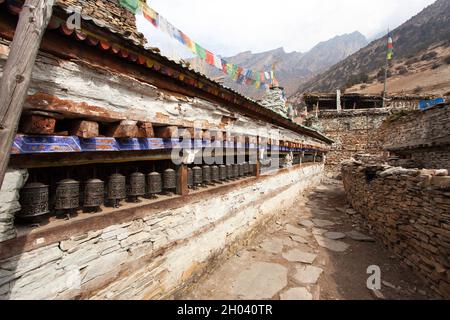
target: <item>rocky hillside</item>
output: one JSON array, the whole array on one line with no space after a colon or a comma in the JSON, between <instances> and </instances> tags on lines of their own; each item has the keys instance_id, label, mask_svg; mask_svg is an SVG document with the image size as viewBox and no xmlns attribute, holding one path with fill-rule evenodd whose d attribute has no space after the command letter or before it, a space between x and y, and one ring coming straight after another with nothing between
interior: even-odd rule
<instances>
[{"instance_id":1,"label":"rocky hillside","mask_svg":"<svg viewBox=\"0 0 450 320\"><path fill-rule=\"evenodd\" d=\"M367 44L366 38L359 32L342 35L318 44L306 53L295 52L287 53L281 48L261 53L254 54L250 51L244 52L232 57L223 58L228 61L249 68L256 70L271 70L272 65L276 62L276 74L281 86L285 87L287 95L291 95L298 89L299 83L306 81L315 75L321 72L355 52ZM195 59L191 61L193 65L209 76L216 79L220 78L226 86L230 87L245 95L259 99L265 93L260 90L244 85L240 85L229 79L218 70Z\"/></svg>"},{"instance_id":2,"label":"rocky hillside","mask_svg":"<svg viewBox=\"0 0 450 320\"><path fill-rule=\"evenodd\" d=\"M439 0L434 3L396 29L392 33L394 44L394 56L389 71L389 78L410 76L415 72L428 70L443 70L444 74L449 66L448 47L450 47L450 0ZM384 37L372 42L364 48L333 66L327 71L300 85L298 91L291 98L292 102L298 100L302 93L313 91L329 92L338 89L344 89L353 88L349 91L357 91L372 86L382 90L380 86L374 86L382 82L384 73L382 69L385 64L387 39ZM399 88L398 92L404 92L403 88ZM412 90L420 92L419 87ZM442 90L446 91L444 83ZM443 86L437 84L435 86Z\"/></svg>"}]
</instances>

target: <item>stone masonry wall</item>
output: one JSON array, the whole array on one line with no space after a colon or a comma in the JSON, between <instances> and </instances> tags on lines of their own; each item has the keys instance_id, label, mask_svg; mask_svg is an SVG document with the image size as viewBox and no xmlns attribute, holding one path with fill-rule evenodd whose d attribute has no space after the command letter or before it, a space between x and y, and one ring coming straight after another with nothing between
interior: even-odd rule
<instances>
[{"instance_id":1,"label":"stone masonry wall","mask_svg":"<svg viewBox=\"0 0 450 320\"><path fill-rule=\"evenodd\" d=\"M334 140L335 142L327 156L326 169L327 174L334 176L340 173L340 165L342 161L349 159L358 153L366 153L382 155L383 153L380 138L377 131L388 114L388 111L378 111L374 110L364 111L356 111L343 111L342 113L332 112L320 113L318 121L318 128L327 136Z\"/></svg>"},{"instance_id":2,"label":"stone masonry wall","mask_svg":"<svg viewBox=\"0 0 450 320\"><path fill-rule=\"evenodd\" d=\"M436 107L424 110L417 110L403 114L397 114L388 118L386 122L380 130L383 140L383 147L388 150L398 150L415 148L429 146L446 145L450 144L450 105Z\"/></svg>"},{"instance_id":3,"label":"stone masonry wall","mask_svg":"<svg viewBox=\"0 0 450 320\"><path fill-rule=\"evenodd\" d=\"M227 193L209 196L195 203L187 203L182 207L171 210L162 210L157 214L152 214L144 218L99 230L93 230L85 234L77 234L53 244L0 261L0 299L72 299L76 298L105 299L160 299L172 296L188 285L191 280L207 271L238 245L247 241L253 232L272 219L284 208L291 206L305 190L319 184L323 175L323 164L318 164L292 168L276 175L270 176Z\"/></svg>"},{"instance_id":4,"label":"stone masonry wall","mask_svg":"<svg viewBox=\"0 0 450 320\"><path fill-rule=\"evenodd\" d=\"M429 170L407 169L385 165L365 165L361 162L351 160L343 163L342 168L343 182L348 200L356 211L363 217L372 233L378 236L390 250L398 256L422 278L429 283L430 287L445 298L450 298L450 177L447 170Z\"/></svg>"},{"instance_id":5,"label":"stone masonry wall","mask_svg":"<svg viewBox=\"0 0 450 320\"><path fill-rule=\"evenodd\" d=\"M0 243L16 237L16 230L14 226L14 214L22 209L19 202L19 194L20 190L24 185L28 177L27 170L22 170L8 169L5 176L3 184L0 191Z\"/></svg>"},{"instance_id":6,"label":"stone masonry wall","mask_svg":"<svg viewBox=\"0 0 450 320\"><path fill-rule=\"evenodd\" d=\"M397 164L403 166L411 168L450 169L450 105L437 107L424 110L418 110L404 114L394 115L388 118L380 130L384 148L400 158Z\"/></svg>"}]
</instances>

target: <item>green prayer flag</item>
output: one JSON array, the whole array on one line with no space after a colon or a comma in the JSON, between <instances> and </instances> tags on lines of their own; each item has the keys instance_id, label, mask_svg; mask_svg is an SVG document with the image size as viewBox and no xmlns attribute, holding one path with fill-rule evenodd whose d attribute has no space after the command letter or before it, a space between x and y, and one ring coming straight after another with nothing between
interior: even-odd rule
<instances>
[{"instance_id":1,"label":"green prayer flag","mask_svg":"<svg viewBox=\"0 0 450 320\"><path fill-rule=\"evenodd\" d=\"M204 59L206 59L206 50L196 43L195 42L195 47L197 55L201 58Z\"/></svg>"},{"instance_id":2,"label":"green prayer flag","mask_svg":"<svg viewBox=\"0 0 450 320\"><path fill-rule=\"evenodd\" d=\"M137 13L136 12L139 7L139 0L120 0L120 5L133 13Z\"/></svg>"}]
</instances>

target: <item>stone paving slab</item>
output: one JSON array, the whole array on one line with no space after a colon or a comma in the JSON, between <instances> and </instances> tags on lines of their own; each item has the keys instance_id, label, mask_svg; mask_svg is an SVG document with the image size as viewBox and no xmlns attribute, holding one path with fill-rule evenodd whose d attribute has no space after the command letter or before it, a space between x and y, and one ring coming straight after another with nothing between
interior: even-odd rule
<instances>
[{"instance_id":1,"label":"stone paving slab","mask_svg":"<svg viewBox=\"0 0 450 320\"><path fill-rule=\"evenodd\" d=\"M316 284L320 277L323 272L323 269L313 266L301 266L296 268L296 272L294 276L294 280L300 284L310 285L311 284Z\"/></svg>"},{"instance_id":2,"label":"stone paving slab","mask_svg":"<svg viewBox=\"0 0 450 320\"><path fill-rule=\"evenodd\" d=\"M316 219L312 219L312 221L314 224L316 226L321 228L326 227L334 226L336 224L333 222L328 220Z\"/></svg>"},{"instance_id":3,"label":"stone paving slab","mask_svg":"<svg viewBox=\"0 0 450 320\"><path fill-rule=\"evenodd\" d=\"M293 288L288 290L280 295L280 300L311 300L314 298L313 297L309 291L305 288L301 287L296 287L298 288Z\"/></svg>"},{"instance_id":4,"label":"stone paving slab","mask_svg":"<svg viewBox=\"0 0 450 320\"><path fill-rule=\"evenodd\" d=\"M293 226L294 225L286 225L286 226L285 230L289 233L291 233L291 234L303 237L307 237L311 235L308 231L302 228L298 228Z\"/></svg>"},{"instance_id":5,"label":"stone paving slab","mask_svg":"<svg viewBox=\"0 0 450 320\"><path fill-rule=\"evenodd\" d=\"M287 285L287 277L288 269L279 264L262 262L255 262L246 270L239 274L232 287L233 294L242 299L249 300L253 300L270 299L280 291Z\"/></svg>"},{"instance_id":6,"label":"stone paving slab","mask_svg":"<svg viewBox=\"0 0 450 320\"><path fill-rule=\"evenodd\" d=\"M289 251L284 253L283 253L282 257L291 262L300 262L304 263L311 264L313 263L317 256L318 255L302 251L298 249L293 249Z\"/></svg>"},{"instance_id":7,"label":"stone paving slab","mask_svg":"<svg viewBox=\"0 0 450 320\"><path fill-rule=\"evenodd\" d=\"M349 245L344 242L335 240L331 240L319 235L314 235L314 236L316 240L319 245L320 246L335 252L342 252L346 251L349 247Z\"/></svg>"},{"instance_id":8,"label":"stone paving slab","mask_svg":"<svg viewBox=\"0 0 450 320\"><path fill-rule=\"evenodd\" d=\"M333 240L340 240L346 238L346 234L345 234L341 232L327 232L322 235L328 239Z\"/></svg>"},{"instance_id":9,"label":"stone paving slab","mask_svg":"<svg viewBox=\"0 0 450 320\"><path fill-rule=\"evenodd\" d=\"M367 242L375 242L375 239L371 237L354 230L353 231L347 232L347 236L356 241Z\"/></svg>"},{"instance_id":10,"label":"stone paving slab","mask_svg":"<svg viewBox=\"0 0 450 320\"><path fill-rule=\"evenodd\" d=\"M282 253L284 244L282 239L277 238L273 238L271 239L267 239L262 242L264 243L261 243L260 248L269 253L278 254Z\"/></svg>"}]
</instances>

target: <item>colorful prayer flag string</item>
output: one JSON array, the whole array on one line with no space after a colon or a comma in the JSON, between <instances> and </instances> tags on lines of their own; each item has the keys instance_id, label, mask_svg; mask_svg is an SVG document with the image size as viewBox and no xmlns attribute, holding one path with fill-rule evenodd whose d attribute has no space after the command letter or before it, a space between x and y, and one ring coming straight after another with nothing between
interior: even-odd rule
<instances>
[{"instance_id":1,"label":"colorful prayer flag string","mask_svg":"<svg viewBox=\"0 0 450 320\"><path fill-rule=\"evenodd\" d=\"M265 88L270 85L278 86L278 82L275 77L273 70L269 72L263 71L258 71L250 70L226 61L219 56L204 48L194 41L188 36L174 26L158 13L147 5L144 1L134 0L120 0L120 4L125 8L135 14L140 10L146 20L147 20L156 28L165 33L185 46L196 55L200 58L229 76L233 80L240 84L251 85L257 88Z\"/></svg>"}]
</instances>

